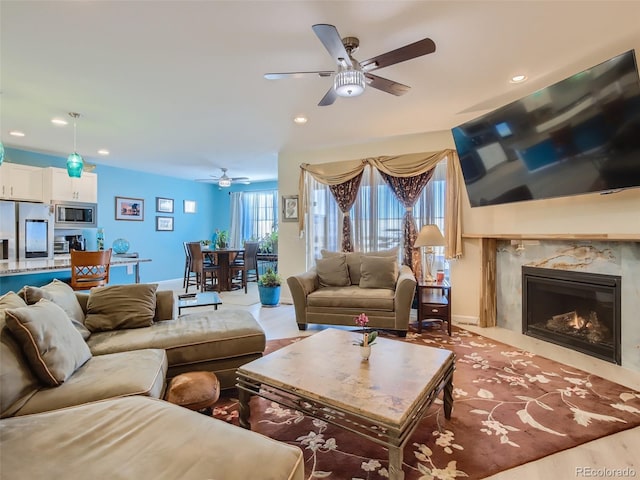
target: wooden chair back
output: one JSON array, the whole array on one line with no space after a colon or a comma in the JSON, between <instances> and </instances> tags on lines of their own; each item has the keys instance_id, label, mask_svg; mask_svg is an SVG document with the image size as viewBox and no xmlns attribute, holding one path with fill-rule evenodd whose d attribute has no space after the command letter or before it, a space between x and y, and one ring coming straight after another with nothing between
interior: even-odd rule
<instances>
[{"instance_id":1,"label":"wooden chair back","mask_svg":"<svg viewBox=\"0 0 640 480\"><path fill-rule=\"evenodd\" d=\"M101 251L81 251L71 250L71 279L70 286L75 290L87 290L93 287L103 286L107 284L109 280L110 262L112 249Z\"/></svg>"}]
</instances>

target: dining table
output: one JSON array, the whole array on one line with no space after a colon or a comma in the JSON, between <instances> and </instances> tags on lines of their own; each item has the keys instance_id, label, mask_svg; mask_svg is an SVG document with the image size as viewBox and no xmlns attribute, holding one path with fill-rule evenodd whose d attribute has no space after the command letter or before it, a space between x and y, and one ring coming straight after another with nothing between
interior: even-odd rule
<instances>
[{"instance_id":1,"label":"dining table","mask_svg":"<svg viewBox=\"0 0 640 480\"><path fill-rule=\"evenodd\" d=\"M228 291L232 290L232 278L230 265L238 254L239 253L245 250L241 248L203 248L202 249L203 254L210 258L214 264L219 266L219 276L218 280L221 291Z\"/></svg>"}]
</instances>

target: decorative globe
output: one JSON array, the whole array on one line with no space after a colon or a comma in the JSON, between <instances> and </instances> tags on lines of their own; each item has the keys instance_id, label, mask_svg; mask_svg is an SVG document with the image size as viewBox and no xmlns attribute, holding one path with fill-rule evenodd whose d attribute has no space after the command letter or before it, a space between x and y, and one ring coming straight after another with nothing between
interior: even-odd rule
<instances>
[{"instance_id":1,"label":"decorative globe","mask_svg":"<svg viewBox=\"0 0 640 480\"><path fill-rule=\"evenodd\" d=\"M123 238L119 238L115 240L114 241L112 245L113 251L117 254L122 254L126 253L129 250L130 246L130 242Z\"/></svg>"}]
</instances>

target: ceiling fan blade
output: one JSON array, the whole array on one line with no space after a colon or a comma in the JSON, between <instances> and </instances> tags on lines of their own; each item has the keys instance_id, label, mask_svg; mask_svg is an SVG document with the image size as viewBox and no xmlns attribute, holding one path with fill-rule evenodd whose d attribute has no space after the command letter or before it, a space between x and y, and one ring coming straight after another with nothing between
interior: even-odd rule
<instances>
[{"instance_id":1,"label":"ceiling fan blade","mask_svg":"<svg viewBox=\"0 0 640 480\"><path fill-rule=\"evenodd\" d=\"M334 103L337 98L337 94L336 94L334 89L333 86L332 86L318 104L318 106L328 106Z\"/></svg>"},{"instance_id":2,"label":"ceiling fan blade","mask_svg":"<svg viewBox=\"0 0 640 480\"><path fill-rule=\"evenodd\" d=\"M248 181L249 179L249 177L232 177L231 180L235 182L238 181Z\"/></svg>"},{"instance_id":3,"label":"ceiling fan blade","mask_svg":"<svg viewBox=\"0 0 640 480\"><path fill-rule=\"evenodd\" d=\"M399 83L370 73L364 73L367 80L367 85L377 89L394 95L399 96L403 95L409 91L411 87Z\"/></svg>"},{"instance_id":4,"label":"ceiling fan blade","mask_svg":"<svg viewBox=\"0 0 640 480\"><path fill-rule=\"evenodd\" d=\"M328 77L334 74L334 71L311 71L307 72L292 72L272 73L268 73L264 74L264 78L271 80L281 79L288 78L301 78L312 75L316 75L323 78Z\"/></svg>"},{"instance_id":5,"label":"ceiling fan blade","mask_svg":"<svg viewBox=\"0 0 640 480\"><path fill-rule=\"evenodd\" d=\"M372 71L376 69L382 68L412 59L421 56L435 52L436 46L434 42L429 37L386 53L377 56L359 63L362 69L366 71Z\"/></svg>"},{"instance_id":6,"label":"ceiling fan blade","mask_svg":"<svg viewBox=\"0 0 640 480\"><path fill-rule=\"evenodd\" d=\"M317 24L312 26L313 29L317 36L323 44L333 59L339 64L343 61L349 67L353 66L352 62L342 42L342 40L335 26L327 24Z\"/></svg>"}]
</instances>

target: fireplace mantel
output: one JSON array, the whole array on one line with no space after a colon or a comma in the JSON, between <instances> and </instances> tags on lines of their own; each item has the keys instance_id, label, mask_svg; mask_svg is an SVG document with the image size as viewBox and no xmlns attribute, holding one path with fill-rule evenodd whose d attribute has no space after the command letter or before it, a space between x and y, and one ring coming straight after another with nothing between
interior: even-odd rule
<instances>
[{"instance_id":1,"label":"fireplace mantel","mask_svg":"<svg viewBox=\"0 0 640 480\"><path fill-rule=\"evenodd\" d=\"M601 233L562 233L546 234L524 233L504 233L500 234L486 233L464 233L461 238L471 240L475 239L480 240L481 270L479 319L479 327L492 327L497 325L496 264L497 244L498 240L537 240L560 241L598 241L621 242L640 242L640 234L626 233L611 234Z\"/></svg>"},{"instance_id":2,"label":"fireplace mantel","mask_svg":"<svg viewBox=\"0 0 640 480\"><path fill-rule=\"evenodd\" d=\"M640 234L614 234L592 233L568 233L546 234L524 233L484 234L482 233L462 234L462 238L473 239L493 239L508 240L512 239L517 240L581 240L604 241L615 241L619 242L636 241L640 241Z\"/></svg>"}]
</instances>

